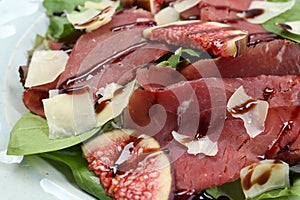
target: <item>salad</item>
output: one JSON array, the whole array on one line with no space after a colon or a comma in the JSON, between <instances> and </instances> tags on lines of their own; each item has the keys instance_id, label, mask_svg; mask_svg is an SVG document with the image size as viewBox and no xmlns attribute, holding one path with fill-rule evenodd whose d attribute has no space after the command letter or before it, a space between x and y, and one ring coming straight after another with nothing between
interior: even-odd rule
<instances>
[{"instance_id":1,"label":"salad","mask_svg":"<svg viewBox=\"0 0 300 200\"><path fill-rule=\"evenodd\" d=\"M24 87L23 102L29 111L15 125L11 132L8 150L8 155L37 155L49 162L63 163L70 168L78 186L87 193L99 199L292 199L300 199L299 142L299 92L300 87L299 70L300 57L299 0L265 1L209 1L193 0L171 1L125 1L97 0L91 1L43 0L50 23L47 33L36 37L36 44L28 53L28 64L19 68L21 83Z\"/></svg>"}]
</instances>

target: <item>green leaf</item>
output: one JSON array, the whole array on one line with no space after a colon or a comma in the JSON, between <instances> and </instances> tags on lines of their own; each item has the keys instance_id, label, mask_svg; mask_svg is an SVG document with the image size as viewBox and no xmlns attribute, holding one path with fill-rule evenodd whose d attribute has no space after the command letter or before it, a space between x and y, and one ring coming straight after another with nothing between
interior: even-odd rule
<instances>
[{"instance_id":1,"label":"green leaf","mask_svg":"<svg viewBox=\"0 0 300 200\"><path fill-rule=\"evenodd\" d=\"M102 187L94 173L89 170L88 169L88 164L86 160L82 157L82 152L80 146L76 146L71 148L63 150L53 152L45 153L40 154L40 156L46 158L66 164L71 170L75 180L78 186L85 191L101 200L111 200L111 198L106 195L105 191Z\"/></svg>"},{"instance_id":2,"label":"green leaf","mask_svg":"<svg viewBox=\"0 0 300 200\"><path fill-rule=\"evenodd\" d=\"M188 55L196 57L200 57L200 53L194 50L190 49L182 49L181 52L184 53L188 54Z\"/></svg>"},{"instance_id":3,"label":"green leaf","mask_svg":"<svg viewBox=\"0 0 300 200\"><path fill-rule=\"evenodd\" d=\"M63 12L65 11L70 12L74 10L77 6L82 6L88 0L45 0L43 1L43 5L46 9L47 13L47 15L51 15L54 13ZM102 0L91 0L89 1L99 2Z\"/></svg>"},{"instance_id":4,"label":"green leaf","mask_svg":"<svg viewBox=\"0 0 300 200\"><path fill-rule=\"evenodd\" d=\"M294 176L292 179L292 184L290 188L278 189L267 192L255 198L248 198L248 200L287 200L291 199L295 200L299 200L300 198L300 176L298 175L294 175Z\"/></svg>"},{"instance_id":5,"label":"green leaf","mask_svg":"<svg viewBox=\"0 0 300 200\"><path fill-rule=\"evenodd\" d=\"M51 38L55 40L59 40L63 38L66 38L74 34L81 32L81 31L76 30L70 22L68 21L66 17L63 17L54 16L50 17L50 23L47 31L50 37Z\"/></svg>"},{"instance_id":6,"label":"green leaf","mask_svg":"<svg viewBox=\"0 0 300 200\"><path fill-rule=\"evenodd\" d=\"M10 139L7 153L10 155L26 155L52 151L63 149L80 143L91 137L95 134L100 131L101 128L96 128L79 135L65 138L55 139L49 139L48 134L48 127L47 123L45 119L39 116L35 115L31 113L28 113L23 116L15 125L12 130L10 135Z\"/></svg>"},{"instance_id":7,"label":"green leaf","mask_svg":"<svg viewBox=\"0 0 300 200\"><path fill-rule=\"evenodd\" d=\"M74 42L78 37L80 35L85 32L76 30L73 26L67 19L64 13L67 12L71 12L75 10L78 6L82 6L87 1L85 0L44 0L43 5L50 20L50 23L47 32L49 37L53 40L67 42L65 41L70 42L68 41ZM90 0L95 2L99 2L102 0ZM56 14L62 14L61 16L57 16Z\"/></svg>"},{"instance_id":8,"label":"green leaf","mask_svg":"<svg viewBox=\"0 0 300 200\"><path fill-rule=\"evenodd\" d=\"M288 2L290 0L266 0L269 2Z\"/></svg>"},{"instance_id":9,"label":"green leaf","mask_svg":"<svg viewBox=\"0 0 300 200\"><path fill-rule=\"evenodd\" d=\"M292 21L296 21L300 20L300 0L296 0L295 4L293 8L280 15L276 17L271 19L263 24L263 26L267 31L272 32L284 38L292 40L296 42L300 43L300 35L293 34L287 31L282 29L275 24L278 23L282 23Z\"/></svg>"},{"instance_id":10,"label":"green leaf","mask_svg":"<svg viewBox=\"0 0 300 200\"><path fill-rule=\"evenodd\" d=\"M175 53L168 58L168 60L164 61L161 62L156 65L159 66L165 66L173 68L176 68L177 66L184 57L181 55L184 53L188 54L189 56L196 57L200 57L200 56L199 52L197 52L191 49L183 49L179 48Z\"/></svg>"}]
</instances>

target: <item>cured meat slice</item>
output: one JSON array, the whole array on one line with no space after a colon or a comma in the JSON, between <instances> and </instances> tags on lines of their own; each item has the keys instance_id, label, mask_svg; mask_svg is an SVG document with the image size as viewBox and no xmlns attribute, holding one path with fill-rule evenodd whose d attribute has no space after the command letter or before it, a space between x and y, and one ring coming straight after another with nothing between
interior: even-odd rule
<instances>
[{"instance_id":1,"label":"cured meat slice","mask_svg":"<svg viewBox=\"0 0 300 200\"><path fill-rule=\"evenodd\" d=\"M136 68L154 61L168 51L167 46L160 44L152 44L146 41L141 35L142 30L149 26L153 17L151 13L142 10L130 9L117 14L113 18L112 22L90 33L84 34L78 41L74 47L65 70L55 82L27 89L24 93L23 100L28 109L34 113L44 116L43 106L41 100L48 97L48 90L58 88L63 90L88 85L95 96L97 90L107 84L112 82L125 83L134 76ZM148 56L139 56L144 52ZM144 21L140 22L142 18Z\"/></svg>"},{"instance_id":2,"label":"cured meat slice","mask_svg":"<svg viewBox=\"0 0 300 200\"><path fill-rule=\"evenodd\" d=\"M50 98L49 97L49 90L55 89L57 86L57 84L59 77L53 82L49 83L38 86L36 86L26 89L23 94L22 99L24 103L24 104L31 112L40 116L45 117L44 109L43 108L42 99Z\"/></svg>"},{"instance_id":3,"label":"cured meat slice","mask_svg":"<svg viewBox=\"0 0 300 200\"><path fill-rule=\"evenodd\" d=\"M168 148L170 153L169 155L170 159L173 164L176 181L176 187L178 191L194 189L197 192L203 189L215 186L238 179L240 169L249 164L264 158L280 158L290 163L298 162L300 159L299 155L300 147L295 141L299 141L300 105L299 97L300 81L299 76L266 76L262 75L257 77L220 79L214 78L201 79L194 81L184 81L163 87L149 84L151 80L141 82L145 89L135 91L143 93L139 98L131 99L129 106L129 113L131 119L140 119L148 120L149 124L136 121L127 124L129 127L133 125L134 129L140 129L151 134L151 130L155 130L156 135L154 137L160 141L162 147ZM248 134L241 119L234 118L226 111L226 107L228 99L242 84L247 94L255 99L268 100L269 108L265 124L265 130L259 135L252 139ZM173 140L171 130L196 138L207 134L211 138L218 143L218 152L216 156L192 155L186 153L187 148ZM188 91L193 91L196 97L198 108L191 107L196 104L187 104L188 100L191 96ZM144 118L140 118L138 112L130 112L139 109L135 106L147 110L151 110L151 112L142 113ZM164 118L157 113L163 113L157 107L163 107L165 114ZM146 105L139 102L144 102L143 97L152 100ZM179 112L183 107L188 115L183 115ZM194 117L198 127L194 128ZM161 130L156 130L160 126ZM284 155L293 155L289 156L284 157ZM156 108L152 109L155 104Z\"/></svg>"},{"instance_id":4,"label":"cured meat slice","mask_svg":"<svg viewBox=\"0 0 300 200\"><path fill-rule=\"evenodd\" d=\"M300 121L299 118L293 120L293 127L285 133L286 140L282 140L281 136L284 130L283 129L285 123L291 120L292 113L298 107L290 107L278 108L270 108L266 123L266 130L260 135L253 139L250 139L244 129L242 120L236 119L227 119L224 124L224 127L218 141L219 150L216 156L211 157L200 155L191 155L186 153L184 147L176 146L170 148L170 154L171 160L174 160L173 166L175 174L177 190L181 191L182 190L193 189L197 191L237 180L239 177L239 171L244 167L265 157L265 154L271 149L275 139L275 141L281 141L283 147L278 148L273 157L267 157L270 158L274 158L279 151L284 148L289 148L289 143L294 142L298 135L299 138L299 125ZM290 161L287 157L282 160ZM198 169L201 165L201 170ZM297 160L299 162L299 156Z\"/></svg>"},{"instance_id":5,"label":"cured meat slice","mask_svg":"<svg viewBox=\"0 0 300 200\"><path fill-rule=\"evenodd\" d=\"M141 9L128 9L115 14L112 18L111 22L103 26L96 30L86 34L80 37L75 45L71 54L64 73L62 75L59 82L59 85L66 81L68 78L75 77L87 71L99 63L111 57L115 53L126 49L131 46L144 41L144 40L141 36L141 31L147 27L152 26L153 19L153 15L150 13Z\"/></svg>"},{"instance_id":6,"label":"cured meat slice","mask_svg":"<svg viewBox=\"0 0 300 200\"><path fill-rule=\"evenodd\" d=\"M300 76L268 76L262 75L257 77L235 78L204 78L192 81L182 81L163 88L158 86L156 80L142 79L147 77L137 77L144 89L155 96L157 103L161 105L169 112L176 113L179 106L184 102L189 100L193 94L195 95L199 109L201 111L211 108L213 103L213 107L226 106L228 100L238 87L243 86L247 94L253 98L268 101L271 107L288 106L296 106L300 104L299 94L300 96ZM151 78L148 74L147 78ZM155 87L154 85L149 83L155 83Z\"/></svg>"},{"instance_id":7,"label":"cured meat slice","mask_svg":"<svg viewBox=\"0 0 300 200\"><path fill-rule=\"evenodd\" d=\"M261 75L298 75L300 72L300 46L297 44L288 40L274 40L269 42L260 43L254 46L249 47L243 54L235 58L220 58L200 60L180 70L181 73L189 80L194 80L203 77L240 77L253 77Z\"/></svg>"},{"instance_id":8,"label":"cured meat slice","mask_svg":"<svg viewBox=\"0 0 300 200\"><path fill-rule=\"evenodd\" d=\"M149 43L145 42L140 46L133 50L128 53L126 53L120 57L115 59L108 63L104 64L102 69L101 69L96 72L87 73L83 76L76 77L73 84L69 84L71 88L81 87L85 86L89 86L91 90L90 90L94 95L95 99L98 99L96 94L99 88L104 87L108 84L113 83L117 83L123 85L134 78L136 73L137 69L146 65L153 63L158 59L165 54L169 52L168 47L162 44ZM69 78L69 82L73 81ZM140 56L142 55L148 55L146 56Z\"/></svg>"}]
</instances>

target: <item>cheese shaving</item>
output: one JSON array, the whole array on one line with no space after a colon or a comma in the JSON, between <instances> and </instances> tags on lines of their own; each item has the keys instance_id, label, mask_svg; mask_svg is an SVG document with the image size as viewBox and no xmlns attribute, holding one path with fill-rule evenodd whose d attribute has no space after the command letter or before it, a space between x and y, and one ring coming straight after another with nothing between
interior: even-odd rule
<instances>
[{"instance_id":1,"label":"cheese shaving","mask_svg":"<svg viewBox=\"0 0 300 200\"><path fill-rule=\"evenodd\" d=\"M257 136L264 131L265 127L265 121L267 116L269 105L267 101L257 100L254 99L246 94L244 89L241 85L234 93L230 98L227 105L227 110L231 113L233 117L242 119L247 132L250 137L253 138ZM242 112L237 112L240 111Z\"/></svg>"}]
</instances>

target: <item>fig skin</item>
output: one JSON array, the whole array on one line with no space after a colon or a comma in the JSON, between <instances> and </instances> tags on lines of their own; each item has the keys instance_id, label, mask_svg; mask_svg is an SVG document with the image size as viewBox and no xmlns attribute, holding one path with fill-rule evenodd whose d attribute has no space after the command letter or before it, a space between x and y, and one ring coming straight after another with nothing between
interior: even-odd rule
<instances>
[{"instance_id":1,"label":"fig skin","mask_svg":"<svg viewBox=\"0 0 300 200\"><path fill-rule=\"evenodd\" d=\"M115 129L115 130L104 133L93 138L82 145L83 154L86 158L89 164L89 169L95 172L99 179L107 194L115 199L135 199L164 200L173 199L174 191L174 183L170 164L168 158L160 148L159 143L153 138L146 135L142 135L134 130L124 129Z\"/></svg>"}]
</instances>

